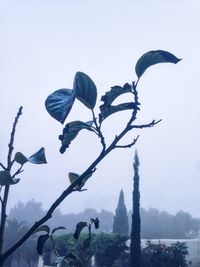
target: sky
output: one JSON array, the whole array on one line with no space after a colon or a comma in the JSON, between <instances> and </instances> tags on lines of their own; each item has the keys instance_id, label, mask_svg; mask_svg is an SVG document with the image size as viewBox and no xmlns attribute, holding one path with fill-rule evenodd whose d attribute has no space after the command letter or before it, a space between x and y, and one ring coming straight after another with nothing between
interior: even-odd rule
<instances>
[{"instance_id":1,"label":"sky","mask_svg":"<svg viewBox=\"0 0 200 267\"><path fill-rule=\"evenodd\" d=\"M45 147L48 164L44 165L26 164L19 183L11 188L9 200L9 209L19 201L25 202L32 199L43 203L43 208L47 209L69 184L68 172L82 173L94 160L102 148L98 138L89 132L82 131L63 156L59 153L60 143L57 136L62 132L63 126L49 115L45 109L44 103L48 95L59 88L72 88L75 72L80 71L87 73L97 85L98 99L95 111L98 115L101 96L113 86L136 80L135 65L140 56L149 50L165 49L183 60L176 64L159 64L148 69L141 79L138 88L141 110L138 114L136 123L148 123L152 121L162 119L161 123L152 128L130 133L122 141L123 145L129 143L140 133L140 137L135 147L130 149L117 149L100 163L95 173L86 185L87 191L71 194L60 206L62 213L76 213L86 208L104 209L114 211L117 205L120 189L124 190L127 209L131 209L132 202L133 162L136 147L138 152L140 161L140 178L141 206L145 208L152 207L174 213L180 210L188 211L194 216L200 217L200 130L199 126L200 118L199 92L200 76L199 64L200 60L199 48L200 44L200 2L193 0L140 0L97 1L65 0L0 0L0 101L0 162L5 163L12 124L19 107L23 105L23 113L18 124L14 146L16 150L30 156L40 148ZM130 116L130 111L124 111L105 120L102 130L108 144L123 128ZM67 122L77 120L87 121L91 119L91 112L76 100Z\"/></svg>"}]
</instances>

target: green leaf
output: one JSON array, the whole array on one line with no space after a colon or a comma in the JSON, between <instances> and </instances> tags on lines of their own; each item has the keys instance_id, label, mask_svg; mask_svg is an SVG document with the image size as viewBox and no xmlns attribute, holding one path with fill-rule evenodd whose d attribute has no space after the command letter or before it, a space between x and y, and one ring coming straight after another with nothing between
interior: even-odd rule
<instances>
[{"instance_id":1,"label":"green leaf","mask_svg":"<svg viewBox=\"0 0 200 267\"><path fill-rule=\"evenodd\" d=\"M43 251L43 248L45 243L48 239L49 238L49 234L47 234L39 236L38 240L37 241L37 251L39 255L42 255Z\"/></svg>"},{"instance_id":2,"label":"green leaf","mask_svg":"<svg viewBox=\"0 0 200 267\"><path fill-rule=\"evenodd\" d=\"M44 231L48 233L49 235L50 229L48 225L42 225L38 227L34 232L35 233L42 231Z\"/></svg>"},{"instance_id":3,"label":"green leaf","mask_svg":"<svg viewBox=\"0 0 200 267\"><path fill-rule=\"evenodd\" d=\"M132 92L132 89L130 84L126 83L123 87L116 85L118 86L115 86L111 87L111 90L107 92L106 93L103 97L102 95L101 101L105 102L104 103L102 106L106 106L106 107L112 104L113 101L119 96L123 94Z\"/></svg>"},{"instance_id":4,"label":"green leaf","mask_svg":"<svg viewBox=\"0 0 200 267\"><path fill-rule=\"evenodd\" d=\"M27 156L26 158L21 152L17 152L15 155L15 156L14 160L18 163L22 165L23 165L27 162L28 162Z\"/></svg>"},{"instance_id":5,"label":"green leaf","mask_svg":"<svg viewBox=\"0 0 200 267\"><path fill-rule=\"evenodd\" d=\"M79 177L79 175L75 173L71 172L69 172L68 175L69 179L71 184L75 182L75 179L76 181Z\"/></svg>"},{"instance_id":6,"label":"green leaf","mask_svg":"<svg viewBox=\"0 0 200 267\"><path fill-rule=\"evenodd\" d=\"M94 223L95 227L95 229L98 229L99 227L99 219L96 217L95 219L91 218L91 222Z\"/></svg>"},{"instance_id":7,"label":"green leaf","mask_svg":"<svg viewBox=\"0 0 200 267\"><path fill-rule=\"evenodd\" d=\"M87 222L80 222L76 225L76 229L74 234L74 238L77 239L79 238L80 234L83 229L83 228L87 226Z\"/></svg>"},{"instance_id":8,"label":"green leaf","mask_svg":"<svg viewBox=\"0 0 200 267\"><path fill-rule=\"evenodd\" d=\"M12 185L17 183L21 180L20 179L14 178L12 178L11 173L10 175L9 171L0 171L0 185L3 186L8 185Z\"/></svg>"},{"instance_id":9,"label":"green leaf","mask_svg":"<svg viewBox=\"0 0 200 267\"><path fill-rule=\"evenodd\" d=\"M108 106L102 105L100 107L101 113L99 115L99 119L101 123L105 118L106 118L114 113L121 111L128 110L138 109L139 111L139 106L138 108L139 103L130 102L128 103L124 103L117 105L113 106L113 105Z\"/></svg>"},{"instance_id":10,"label":"green leaf","mask_svg":"<svg viewBox=\"0 0 200 267\"><path fill-rule=\"evenodd\" d=\"M75 91L70 89L60 89L58 90L57 90L48 96L45 102L45 105L46 109L51 116L55 119L63 124L71 109L75 100Z\"/></svg>"},{"instance_id":11,"label":"green leaf","mask_svg":"<svg viewBox=\"0 0 200 267\"><path fill-rule=\"evenodd\" d=\"M58 230L65 230L66 228L62 226L58 227L57 227L52 230L52 234Z\"/></svg>"},{"instance_id":12,"label":"green leaf","mask_svg":"<svg viewBox=\"0 0 200 267\"><path fill-rule=\"evenodd\" d=\"M166 51L160 50L156 50L154 51L150 51L141 56L137 62L135 68L136 73L139 79L141 77L146 70L148 68L153 65L160 63L173 63L175 64L177 63L182 59L178 59L177 57L170 53Z\"/></svg>"},{"instance_id":13,"label":"green leaf","mask_svg":"<svg viewBox=\"0 0 200 267\"><path fill-rule=\"evenodd\" d=\"M81 101L84 105L90 109L92 109L95 107L97 96L97 89L95 84L91 78L87 75L86 74L81 72L77 72L74 79L74 83L73 87L75 91L76 97L79 101Z\"/></svg>"},{"instance_id":14,"label":"green leaf","mask_svg":"<svg viewBox=\"0 0 200 267\"><path fill-rule=\"evenodd\" d=\"M90 131L93 131L93 129L91 128L93 121L90 121L85 123L81 121L75 121L68 123L63 130L63 134L59 136L59 140L61 140L61 143L62 145L60 149L60 153L64 153L66 149L67 148L68 148L72 140L75 139L75 138L82 129L86 129Z\"/></svg>"},{"instance_id":15,"label":"green leaf","mask_svg":"<svg viewBox=\"0 0 200 267\"><path fill-rule=\"evenodd\" d=\"M92 176L93 172L89 174L84 176L80 182L76 185L75 189L77 190L81 190L82 188L85 184L88 179ZM72 184L81 176L76 173L71 172L67 174L69 175L68 176L71 184Z\"/></svg>"},{"instance_id":16,"label":"green leaf","mask_svg":"<svg viewBox=\"0 0 200 267\"><path fill-rule=\"evenodd\" d=\"M45 149L43 148L39 149L38 151L28 158L28 160L30 163L37 164L43 164L47 163L45 155Z\"/></svg>"}]
</instances>

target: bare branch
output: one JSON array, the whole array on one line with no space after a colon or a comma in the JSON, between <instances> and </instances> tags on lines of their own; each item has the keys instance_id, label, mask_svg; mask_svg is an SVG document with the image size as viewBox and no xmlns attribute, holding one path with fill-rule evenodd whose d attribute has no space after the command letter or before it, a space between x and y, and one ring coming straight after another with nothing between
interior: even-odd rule
<instances>
[{"instance_id":1,"label":"bare branch","mask_svg":"<svg viewBox=\"0 0 200 267\"><path fill-rule=\"evenodd\" d=\"M6 168L0 161L0 167L1 165L2 169L6 170Z\"/></svg>"},{"instance_id":2,"label":"bare branch","mask_svg":"<svg viewBox=\"0 0 200 267\"><path fill-rule=\"evenodd\" d=\"M94 113L94 110L92 110L93 119L96 129L97 132L99 137L100 137L102 146L104 151L105 151L106 147L105 139L99 125L98 126L97 120Z\"/></svg>"},{"instance_id":3,"label":"bare branch","mask_svg":"<svg viewBox=\"0 0 200 267\"><path fill-rule=\"evenodd\" d=\"M19 109L19 110L16 116L14 121L12 130L10 138L10 141L8 145L9 148L7 160L7 170L11 171L10 170L10 169L13 163L11 159L13 150L14 149L13 145L14 143L14 139L16 128L18 121L19 118L22 113L23 106L22 108L22 105Z\"/></svg>"},{"instance_id":4,"label":"bare branch","mask_svg":"<svg viewBox=\"0 0 200 267\"><path fill-rule=\"evenodd\" d=\"M133 141L133 142L127 145L116 145L115 148L130 148L135 145L139 137L139 134Z\"/></svg>"},{"instance_id":5,"label":"bare branch","mask_svg":"<svg viewBox=\"0 0 200 267\"><path fill-rule=\"evenodd\" d=\"M133 129L138 129L139 128L140 129L145 128L149 128L154 126L162 121L161 119L157 121L154 120L150 123L149 124L135 125L130 125L130 128Z\"/></svg>"}]
</instances>

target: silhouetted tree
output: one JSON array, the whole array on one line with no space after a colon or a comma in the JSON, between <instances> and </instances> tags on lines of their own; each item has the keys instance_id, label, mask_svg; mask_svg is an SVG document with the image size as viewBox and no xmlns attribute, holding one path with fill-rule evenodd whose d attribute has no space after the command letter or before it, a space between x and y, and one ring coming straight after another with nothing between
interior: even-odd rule
<instances>
[{"instance_id":1,"label":"silhouetted tree","mask_svg":"<svg viewBox=\"0 0 200 267\"><path fill-rule=\"evenodd\" d=\"M113 233L117 233L123 235L127 235L129 234L129 230L128 219L127 211L124 200L124 193L122 189L120 192L119 198L118 205L116 209L114 218L113 227Z\"/></svg>"},{"instance_id":2,"label":"silhouetted tree","mask_svg":"<svg viewBox=\"0 0 200 267\"><path fill-rule=\"evenodd\" d=\"M140 198L139 181L140 177L139 176L139 160L138 155L136 150L135 155L133 167L134 169L133 188L133 208L132 219L131 236L130 255L130 266L133 267L140 267L141 249L141 242L140 231L141 227L140 212Z\"/></svg>"}]
</instances>

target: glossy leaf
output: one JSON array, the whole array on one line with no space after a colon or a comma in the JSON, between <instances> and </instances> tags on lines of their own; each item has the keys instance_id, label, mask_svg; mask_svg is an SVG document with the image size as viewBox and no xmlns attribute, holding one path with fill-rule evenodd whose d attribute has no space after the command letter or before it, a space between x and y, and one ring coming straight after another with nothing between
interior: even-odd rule
<instances>
[{"instance_id":1,"label":"glossy leaf","mask_svg":"<svg viewBox=\"0 0 200 267\"><path fill-rule=\"evenodd\" d=\"M148 68L153 65L160 63L174 63L174 64L178 63L181 59L178 58L172 54L166 51L160 50L153 50L155 51L150 51L141 56L137 62L135 68L136 73L139 79L141 77L146 70Z\"/></svg>"},{"instance_id":2,"label":"glossy leaf","mask_svg":"<svg viewBox=\"0 0 200 267\"><path fill-rule=\"evenodd\" d=\"M57 227L52 230L52 234L56 232L58 230L65 230L66 228L62 226L58 227Z\"/></svg>"},{"instance_id":3,"label":"glossy leaf","mask_svg":"<svg viewBox=\"0 0 200 267\"><path fill-rule=\"evenodd\" d=\"M14 160L18 163L22 165L23 165L27 162L28 162L27 156L26 158L21 152L17 152L15 155L15 156Z\"/></svg>"},{"instance_id":4,"label":"glossy leaf","mask_svg":"<svg viewBox=\"0 0 200 267\"><path fill-rule=\"evenodd\" d=\"M129 110L138 109L139 111L139 106L138 108L139 103L137 104L133 103L135 102L132 102L128 103L123 103L118 105L112 106L114 105L111 105L107 107L103 106L105 105L100 106L101 113L99 115L100 122L102 122L104 119L113 114L120 111Z\"/></svg>"},{"instance_id":5,"label":"glossy leaf","mask_svg":"<svg viewBox=\"0 0 200 267\"><path fill-rule=\"evenodd\" d=\"M62 145L60 149L60 152L63 153L65 152L66 148L68 148L72 140L75 139L75 138L82 129L86 129L90 131L93 131L93 129L91 128L93 121L90 121L85 123L81 121L74 121L69 123L68 123L63 130L63 134L59 136L59 140L61 140Z\"/></svg>"},{"instance_id":6,"label":"glossy leaf","mask_svg":"<svg viewBox=\"0 0 200 267\"><path fill-rule=\"evenodd\" d=\"M102 95L101 101L105 102L103 103L105 104L101 105L106 107L112 104L113 101L119 96L123 94L132 92L132 89L130 84L126 83L123 87L116 85L118 86L115 86L111 87L111 90L107 92L106 93L103 97Z\"/></svg>"},{"instance_id":7,"label":"glossy leaf","mask_svg":"<svg viewBox=\"0 0 200 267\"><path fill-rule=\"evenodd\" d=\"M74 234L74 238L77 239L79 238L80 234L83 229L83 228L87 226L87 222L80 222L76 225L76 229Z\"/></svg>"},{"instance_id":8,"label":"glossy leaf","mask_svg":"<svg viewBox=\"0 0 200 267\"><path fill-rule=\"evenodd\" d=\"M45 106L49 114L55 119L63 124L71 109L73 105L75 98L75 91L70 89L61 89L57 90L47 97L47 98L45 102Z\"/></svg>"},{"instance_id":9,"label":"glossy leaf","mask_svg":"<svg viewBox=\"0 0 200 267\"><path fill-rule=\"evenodd\" d=\"M39 231L44 231L48 233L49 235L50 229L48 225L42 225L40 226L36 229L34 233L41 232Z\"/></svg>"},{"instance_id":10,"label":"glossy leaf","mask_svg":"<svg viewBox=\"0 0 200 267\"><path fill-rule=\"evenodd\" d=\"M97 96L97 89L95 84L91 78L89 76L82 72L77 72L74 79L74 83L73 87L75 91L76 97L79 101L81 101L84 105L90 109L92 109L95 107Z\"/></svg>"},{"instance_id":11,"label":"glossy leaf","mask_svg":"<svg viewBox=\"0 0 200 267\"><path fill-rule=\"evenodd\" d=\"M48 239L49 238L49 234L47 234L39 236L38 240L37 241L37 251L39 255L42 255L43 251L43 248L45 243Z\"/></svg>"},{"instance_id":12,"label":"glossy leaf","mask_svg":"<svg viewBox=\"0 0 200 267\"><path fill-rule=\"evenodd\" d=\"M17 183L21 180L20 179L14 178L12 178L11 174L7 171L0 171L0 185L3 186L8 185L12 185Z\"/></svg>"},{"instance_id":13,"label":"glossy leaf","mask_svg":"<svg viewBox=\"0 0 200 267\"><path fill-rule=\"evenodd\" d=\"M42 148L40 149L30 157L29 156L28 161L34 164L43 164L47 163L45 155L45 150L46 149Z\"/></svg>"}]
</instances>

